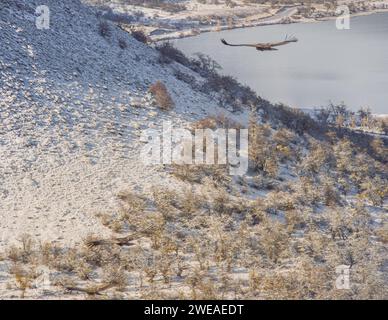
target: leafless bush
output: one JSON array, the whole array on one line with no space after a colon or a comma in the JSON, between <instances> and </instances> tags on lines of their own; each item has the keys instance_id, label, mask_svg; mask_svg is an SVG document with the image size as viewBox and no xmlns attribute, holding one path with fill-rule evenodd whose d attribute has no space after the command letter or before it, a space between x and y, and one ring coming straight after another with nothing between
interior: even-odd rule
<instances>
[{"instance_id":1,"label":"leafless bush","mask_svg":"<svg viewBox=\"0 0 388 320\"><path fill-rule=\"evenodd\" d=\"M156 46L156 48L159 52L161 56L161 57L159 61L162 63L170 63L174 61L186 66L190 66L190 59L185 56L185 54L178 49L173 46L170 42L165 42L161 44Z\"/></svg>"},{"instance_id":2,"label":"leafless bush","mask_svg":"<svg viewBox=\"0 0 388 320\"><path fill-rule=\"evenodd\" d=\"M219 187L226 187L230 183L231 179L228 174L227 169L225 165L174 165L172 168L172 174L178 178L184 181L192 183L204 183L208 178L212 181Z\"/></svg>"},{"instance_id":3,"label":"leafless bush","mask_svg":"<svg viewBox=\"0 0 388 320\"><path fill-rule=\"evenodd\" d=\"M128 47L128 44L125 39L121 38L118 40L119 47L124 50L125 49Z\"/></svg>"},{"instance_id":4,"label":"leafless bush","mask_svg":"<svg viewBox=\"0 0 388 320\"><path fill-rule=\"evenodd\" d=\"M165 110L170 110L174 107L174 103L166 87L161 81L157 81L157 82L150 86L149 90L152 94L154 98L156 103L159 107L160 109Z\"/></svg>"},{"instance_id":5,"label":"leafless bush","mask_svg":"<svg viewBox=\"0 0 388 320\"><path fill-rule=\"evenodd\" d=\"M110 26L108 22L104 20L101 20L99 23L98 27L100 35L105 38L109 38L110 37L112 32Z\"/></svg>"},{"instance_id":6,"label":"leafless bush","mask_svg":"<svg viewBox=\"0 0 388 320\"><path fill-rule=\"evenodd\" d=\"M177 70L174 74L177 79L186 83L190 85L193 89L197 89L198 87L197 81L196 81L195 77L187 73Z\"/></svg>"},{"instance_id":7,"label":"leafless bush","mask_svg":"<svg viewBox=\"0 0 388 320\"><path fill-rule=\"evenodd\" d=\"M193 129L211 129L213 130L218 128L229 129L229 128L238 130L242 128L242 126L239 122L235 121L228 117L224 114L220 113L222 114L212 115L198 121L193 124Z\"/></svg>"},{"instance_id":8,"label":"leafless bush","mask_svg":"<svg viewBox=\"0 0 388 320\"><path fill-rule=\"evenodd\" d=\"M21 246L15 246L15 245L10 247L7 253L7 257L12 261L15 263L17 262L26 263L31 262L34 258L34 251L33 249L34 243L32 239L29 235L22 235L20 240L19 241L21 242Z\"/></svg>"},{"instance_id":9,"label":"leafless bush","mask_svg":"<svg viewBox=\"0 0 388 320\"><path fill-rule=\"evenodd\" d=\"M34 280L39 277L39 275L34 267L25 267L27 266L22 267L16 264L11 267L10 273L13 274L16 287L20 290L21 290L21 294L20 298L25 298L26 290L32 288Z\"/></svg>"},{"instance_id":10,"label":"leafless bush","mask_svg":"<svg viewBox=\"0 0 388 320\"><path fill-rule=\"evenodd\" d=\"M138 29L132 29L131 31L131 35L138 41L143 43L146 44L150 41L148 36L143 32L145 31Z\"/></svg>"}]
</instances>

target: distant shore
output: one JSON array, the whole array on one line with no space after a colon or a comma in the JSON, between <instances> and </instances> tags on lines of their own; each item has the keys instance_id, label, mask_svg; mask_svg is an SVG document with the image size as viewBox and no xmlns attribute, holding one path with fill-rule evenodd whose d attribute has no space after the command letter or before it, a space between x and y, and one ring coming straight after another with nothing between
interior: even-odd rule
<instances>
[{"instance_id":1,"label":"distant shore","mask_svg":"<svg viewBox=\"0 0 388 320\"><path fill-rule=\"evenodd\" d=\"M315 23L327 21L334 20L338 18L337 16L330 16L319 18L308 18L294 19L289 16L285 16L281 18L277 18L275 14L274 16L267 17L247 22L234 24L233 26L226 25L212 26L207 26L198 28L194 31L191 29L175 31L168 33L162 34L155 36L150 35L151 41L156 42L170 40L174 40L191 37L197 36L203 33L212 32L217 32L236 29L257 27L262 26L285 24L302 23ZM375 9L368 11L354 13L350 15L351 18L359 16L363 16L382 13L388 13L388 8L384 9Z\"/></svg>"}]
</instances>

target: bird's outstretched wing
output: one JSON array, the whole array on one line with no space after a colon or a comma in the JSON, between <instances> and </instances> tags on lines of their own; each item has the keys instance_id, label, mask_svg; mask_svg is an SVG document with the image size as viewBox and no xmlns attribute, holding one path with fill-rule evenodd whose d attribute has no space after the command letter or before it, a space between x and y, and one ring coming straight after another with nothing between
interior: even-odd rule
<instances>
[{"instance_id":1,"label":"bird's outstretched wing","mask_svg":"<svg viewBox=\"0 0 388 320\"><path fill-rule=\"evenodd\" d=\"M256 44L232 44L228 43L225 39L221 39L221 41L224 45L233 46L245 46L252 47L256 47Z\"/></svg>"},{"instance_id":2,"label":"bird's outstretched wing","mask_svg":"<svg viewBox=\"0 0 388 320\"><path fill-rule=\"evenodd\" d=\"M271 47L279 46L294 42L297 42L298 40L298 39L294 37L290 37L286 36L285 40L283 41L272 43L270 43Z\"/></svg>"}]
</instances>

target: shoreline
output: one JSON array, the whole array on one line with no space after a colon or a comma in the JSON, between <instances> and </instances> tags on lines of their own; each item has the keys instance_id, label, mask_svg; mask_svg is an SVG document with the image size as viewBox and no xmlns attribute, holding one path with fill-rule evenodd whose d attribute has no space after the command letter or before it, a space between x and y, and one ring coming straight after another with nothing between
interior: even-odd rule
<instances>
[{"instance_id":1,"label":"shoreline","mask_svg":"<svg viewBox=\"0 0 388 320\"><path fill-rule=\"evenodd\" d=\"M338 18L337 16L329 16L321 18L304 18L299 20L293 19L289 16L281 18L273 18L274 21L264 22L261 20L270 19L276 15L269 17L259 19L250 23L244 23L238 24L231 26L226 25L218 26L214 26L199 28L193 33L192 29L182 30L172 32L161 35L153 36L149 36L153 43L155 43L163 41L176 40L193 37L197 36L203 33L214 32L218 32L222 31L246 28L250 28L264 26L279 25L299 23L316 23L334 20ZM388 13L388 8L384 9L374 9L370 11L366 11L354 13L350 15L350 18L361 16L366 16L376 14L384 13Z\"/></svg>"}]
</instances>

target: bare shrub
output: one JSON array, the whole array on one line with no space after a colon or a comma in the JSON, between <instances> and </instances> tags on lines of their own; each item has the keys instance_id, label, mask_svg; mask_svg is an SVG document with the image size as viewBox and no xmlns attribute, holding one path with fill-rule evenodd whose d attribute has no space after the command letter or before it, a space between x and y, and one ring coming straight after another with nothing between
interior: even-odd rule
<instances>
[{"instance_id":1,"label":"bare shrub","mask_svg":"<svg viewBox=\"0 0 388 320\"><path fill-rule=\"evenodd\" d=\"M191 189L192 190L185 190L184 194L183 195L179 200L179 206L182 212L186 217L190 217L201 207L202 203L202 199L196 194L195 195L195 191Z\"/></svg>"},{"instance_id":2,"label":"bare shrub","mask_svg":"<svg viewBox=\"0 0 388 320\"><path fill-rule=\"evenodd\" d=\"M9 249L7 253L7 257L12 261L16 263L17 262L27 263L32 262L32 261L34 257L34 251L33 249L34 243L32 239L29 235L22 235L20 240L19 240L21 243L21 247L15 246L11 246Z\"/></svg>"},{"instance_id":3,"label":"bare shrub","mask_svg":"<svg viewBox=\"0 0 388 320\"><path fill-rule=\"evenodd\" d=\"M157 82L150 86L149 90L152 94L158 107L163 110L170 110L175 107L174 106L174 102L171 97L166 87L161 81L157 81Z\"/></svg>"},{"instance_id":4,"label":"bare shrub","mask_svg":"<svg viewBox=\"0 0 388 320\"><path fill-rule=\"evenodd\" d=\"M124 50L125 49L128 47L128 44L125 39L121 38L118 40L119 47Z\"/></svg>"},{"instance_id":5,"label":"bare shrub","mask_svg":"<svg viewBox=\"0 0 388 320\"><path fill-rule=\"evenodd\" d=\"M20 298L25 298L26 290L32 288L33 284L33 282L39 275L33 267L22 267L19 265L13 265L12 269L11 267L10 273L14 275L15 284L18 289L21 290L21 294Z\"/></svg>"},{"instance_id":6,"label":"bare shrub","mask_svg":"<svg viewBox=\"0 0 388 320\"><path fill-rule=\"evenodd\" d=\"M385 198L386 199L387 199L388 193L388 185L387 180L384 180L379 177L375 177L374 179L366 179L361 185L362 192L360 196L361 198L369 200L374 206L383 206Z\"/></svg>"},{"instance_id":7,"label":"bare shrub","mask_svg":"<svg viewBox=\"0 0 388 320\"><path fill-rule=\"evenodd\" d=\"M109 38L110 37L112 32L110 26L108 22L104 20L101 20L99 23L98 27L99 33L102 37L107 38Z\"/></svg>"},{"instance_id":8,"label":"bare shrub","mask_svg":"<svg viewBox=\"0 0 388 320\"><path fill-rule=\"evenodd\" d=\"M384 245L388 244L388 222L385 221L381 227L380 227L376 230L376 234L382 242Z\"/></svg>"},{"instance_id":9,"label":"bare shrub","mask_svg":"<svg viewBox=\"0 0 388 320\"><path fill-rule=\"evenodd\" d=\"M184 82L188 84L194 89L198 89L198 85L195 77L187 73L183 72L179 70L176 70L174 73L175 77L179 80Z\"/></svg>"},{"instance_id":10,"label":"bare shrub","mask_svg":"<svg viewBox=\"0 0 388 320\"><path fill-rule=\"evenodd\" d=\"M207 180L211 181L218 187L227 187L231 180L230 176L228 174L227 169L225 165L175 165L171 168L173 169L172 174L181 180L186 181L192 183L203 183Z\"/></svg>"},{"instance_id":11,"label":"bare shrub","mask_svg":"<svg viewBox=\"0 0 388 320\"><path fill-rule=\"evenodd\" d=\"M148 36L145 34L143 30L139 29L131 29L131 34L136 40L145 44L146 44L150 41Z\"/></svg>"},{"instance_id":12,"label":"bare shrub","mask_svg":"<svg viewBox=\"0 0 388 320\"><path fill-rule=\"evenodd\" d=\"M176 193L168 190L160 189L156 189L156 187L153 191L153 197L155 205L157 209L162 215L165 220L168 221L175 219L177 212L178 199Z\"/></svg>"},{"instance_id":13,"label":"bare shrub","mask_svg":"<svg viewBox=\"0 0 388 320\"><path fill-rule=\"evenodd\" d=\"M174 61L186 66L190 66L190 59L185 56L185 54L178 49L173 46L170 42L165 42L155 47L159 52L161 55L159 62L164 63L170 63Z\"/></svg>"},{"instance_id":14,"label":"bare shrub","mask_svg":"<svg viewBox=\"0 0 388 320\"><path fill-rule=\"evenodd\" d=\"M221 114L213 115L209 116L196 122L192 125L193 129L211 129L213 130L218 128L229 129L229 128L234 129L241 129L242 125L239 122L235 121L228 117L224 114L220 113Z\"/></svg>"},{"instance_id":15,"label":"bare shrub","mask_svg":"<svg viewBox=\"0 0 388 320\"><path fill-rule=\"evenodd\" d=\"M261 226L259 226L260 240L260 248L266 257L272 262L277 263L282 256L287 256L287 251L289 244L289 240L290 236L287 231L285 226L278 222L273 222L269 220L265 220L265 223Z\"/></svg>"},{"instance_id":16,"label":"bare shrub","mask_svg":"<svg viewBox=\"0 0 388 320\"><path fill-rule=\"evenodd\" d=\"M255 122L251 120L249 127L249 138L250 142L249 155L249 164L252 169L256 171L262 171L266 174L271 177L276 177L278 172L278 158L274 148L273 143L271 139L271 131L269 125L260 125Z\"/></svg>"},{"instance_id":17,"label":"bare shrub","mask_svg":"<svg viewBox=\"0 0 388 320\"><path fill-rule=\"evenodd\" d=\"M128 283L128 278L126 274L124 269L120 266L108 264L104 267L103 283L104 282L111 285L116 287L119 291L123 291L125 290Z\"/></svg>"},{"instance_id":18,"label":"bare shrub","mask_svg":"<svg viewBox=\"0 0 388 320\"><path fill-rule=\"evenodd\" d=\"M334 164L333 152L329 146L315 141L311 142L310 150L309 154L303 159L300 165L300 170L303 175L309 175L314 176L321 172L328 172L329 170Z\"/></svg>"},{"instance_id":19,"label":"bare shrub","mask_svg":"<svg viewBox=\"0 0 388 320\"><path fill-rule=\"evenodd\" d=\"M147 205L146 204L146 200L142 197L136 194L131 191L121 191L117 196L118 198L121 202L121 218L127 220L131 223L132 222L132 218L135 218L140 215L143 215L145 210L146 210Z\"/></svg>"},{"instance_id":20,"label":"bare shrub","mask_svg":"<svg viewBox=\"0 0 388 320\"><path fill-rule=\"evenodd\" d=\"M280 191L273 191L268 194L265 200L266 205L266 209L273 208L276 210L287 211L294 210L296 206L296 203L294 198L293 195L286 192Z\"/></svg>"}]
</instances>

